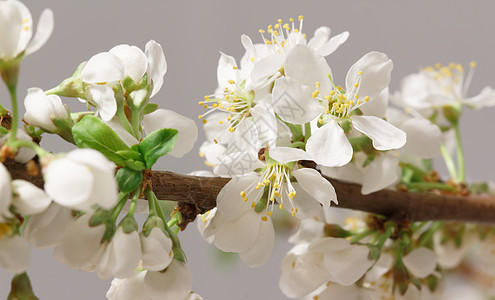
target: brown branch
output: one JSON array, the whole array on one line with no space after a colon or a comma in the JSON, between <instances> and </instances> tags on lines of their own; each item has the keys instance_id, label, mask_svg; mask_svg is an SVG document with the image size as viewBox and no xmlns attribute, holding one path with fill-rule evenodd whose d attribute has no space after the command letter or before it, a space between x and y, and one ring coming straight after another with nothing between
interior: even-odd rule
<instances>
[{"instance_id":1,"label":"brown branch","mask_svg":"<svg viewBox=\"0 0 495 300\"><path fill-rule=\"evenodd\" d=\"M397 217L406 218L410 221L422 221L435 220L486 223L495 223L495 198L481 195L458 196L433 193L421 193L403 192L392 190L383 190L367 195L361 195L361 185L347 183L337 180L327 178L334 186L338 196L339 203L338 207L364 211L379 214L390 217ZM189 219L198 213L202 213L216 206L216 197L222 188L230 179L217 177L204 177L184 175L166 171L154 171L152 181L154 191L159 199L178 202L180 210L190 215L184 219ZM7 161L6 165L15 179L22 179L30 181L41 187L44 183L41 176L29 176L23 165Z\"/></svg>"}]
</instances>

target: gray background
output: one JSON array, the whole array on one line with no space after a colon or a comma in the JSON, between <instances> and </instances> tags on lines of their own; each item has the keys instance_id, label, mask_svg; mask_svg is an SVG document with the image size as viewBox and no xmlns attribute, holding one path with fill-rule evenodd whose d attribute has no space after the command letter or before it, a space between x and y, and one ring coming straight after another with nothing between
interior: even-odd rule
<instances>
[{"instance_id":1,"label":"gray background","mask_svg":"<svg viewBox=\"0 0 495 300\"><path fill-rule=\"evenodd\" d=\"M55 11L55 30L50 40L41 50L25 60L22 65L19 95L22 101L28 87L51 88L72 74L79 63L122 42L143 48L147 40L154 39L163 45L169 68L161 91L153 100L162 107L172 109L195 120L203 110L196 103L216 88L216 68L220 50L241 59L240 34L249 34L256 43L262 41L257 31L280 18L287 19L301 14L305 16L304 30L310 38L316 28L323 25L331 27L334 34L347 30L351 33L349 40L328 59L338 82L343 83L348 67L365 53L374 50L385 52L395 62L391 90L396 90L403 76L416 71L421 66L454 61L467 65L473 59L479 63L469 94L478 93L485 85L495 85L495 70L494 5L489 1L456 1L450 0L424 1L374 0L352 1L253 1L173 1L93 0L79 1L34 0L25 2L30 9L36 22L43 8L48 7ZM195 278L194 289L209 300L236 299L285 299L278 289L280 261L289 245L281 239L268 263L260 269L251 269L239 263L221 267L213 259L215 251L201 240L194 225L180 235ZM29 272L38 296L42 299L103 299L109 284L98 279L96 275L72 270L53 261L50 251L33 251ZM463 117L463 135L465 146L468 178L472 180L488 179L495 180L493 153L493 108L474 113L468 110ZM158 167L183 173L205 168L197 153L197 148L205 137L201 136L194 150L182 159L163 159ZM0 269L0 299L5 299L9 289L10 274ZM49 136L45 141L45 146L56 151L64 151L72 148ZM8 103L8 94L3 84L0 88L1 103ZM71 103L72 108L83 109L80 103ZM78 101L67 98L66 103Z\"/></svg>"}]
</instances>

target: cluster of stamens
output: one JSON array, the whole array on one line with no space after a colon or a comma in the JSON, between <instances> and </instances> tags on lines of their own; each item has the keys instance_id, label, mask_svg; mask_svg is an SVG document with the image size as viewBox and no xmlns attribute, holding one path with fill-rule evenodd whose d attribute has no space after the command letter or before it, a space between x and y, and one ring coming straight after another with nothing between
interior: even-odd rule
<instances>
[{"instance_id":1,"label":"cluster of stamens","mask_svg":"<svg viewBox=\"0 0 495 300\"><path fill-rule=\"evenodd\" d=\"M312 97L320 102L320 103L325 109L325 114L340 118L348 117L353 110L365 103L369 102L370 97L366 96L361 99L358 93L363 72L360 70L356 81L350 91L346 91L340 86L335 86L333 81L329 75L333 88L327 95L322 96L319 91L320 83L316 82L316 89L312 92ZM321 116L318 121L320 123L324 122Z\"/></svg>"},{"instance_id":2,"label":"cluster of stamens","mask_svg":"<svg viewBox=\"0 0 495 300\"><path fill-rule=\"evenodd\" d=\"M266 166L258 182L252 184L245 190L240 192L240 195L243 201L247 202L249 200L248 196L257 190L263 189L266 193L267 188L267 199L268 199L266 216L262 216L262 221L267 221L267 216L271 216L276 202L279 204L279 209L282 210L284 206L284 198L288 201L292 208L292 216L294 216L298 211L292 200L296 195L296 191L290 181L291 171L288 166L277 164ZM256 202L254 201L250 204L254 209L256 206Z\"/></svg>"},{"instance_id":3,"label":"cluster of stamens","mask_svg":"<svg viewBox=\"0 0 495 300\"><path fill-rule=\"evenodd\" d=\"M474 70L476 66L476 62L470 62L470 69L466 76L464 68L461 64L457 64L452 62L445 66L437 62L434 66L425 67L423 71L430 76L437 82L444 92L446 94L452 97L456 98L460 98L464 97L469 86L472 78L474 74Z\"/></svg>"},{"instance_id":4,"label":"cluster of stamens","mask_svg":"<svg viewBox=\"0 0 495 300\"><path fill-rule=\"evenodd\" d=\"M280 53L292 48L306 39L306 35L302 33L303 22L304 18L302 15L298 17L299 22L299 26L297 29L295 26L293 17L289 18L290 23L284 23L282 19L278 19L276 25L268 25L267 30L261 29L259 30L264 42L272 51L276 53ZM269 38L265 37L265 33L269 34Z\"/></svg>"},{"instance_id":5,"label":"cluster of stamens","mask_svg":"<svg viewBox=\"0 0 495 300\"><path fill-rule=\"evenodd\" d=\"M252 91L246 92L242 90L241 85L243 85L232 80L228 80L230 88L226 86L223 91L223 98L219 98L218 95L208 95L204 97L204 101L199 101L198 104L209 110L204 114L198 116L199 120L201 118L204 125L208 122L204 117L215 111L221 111L229 113L224 120L218 120L219 124L223 124L225 121L230 123L228 130L233 133L239 125L245 118L250 116L249 110L253 105L252 97L250 97L249 93L253 93ZM233 69L236 69L235 65Z\"/></svg>"}]
</instances>

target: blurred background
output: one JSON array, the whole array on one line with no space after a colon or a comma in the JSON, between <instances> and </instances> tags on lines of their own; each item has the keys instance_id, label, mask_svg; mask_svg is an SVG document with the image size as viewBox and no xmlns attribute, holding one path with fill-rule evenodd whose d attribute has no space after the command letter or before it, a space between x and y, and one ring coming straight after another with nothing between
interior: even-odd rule
<instances>
[{"instance_id":1,"label":"blurred background","mask_svg":"<svg viewBox=\"0 0 495 300\"><path fill-rule=\"evenodd\" d=\"M198 115L205 111L196 103L217 88L216 71L220 50L239 59L243 53L240 36L247 33L255 43L262 41L257 30L275 22L279 18L286 19L304 14L304 32L310 37L319 26L330 26L334 35L344 31L350 31L349 40L328 58L337 82L343 83L348 68L365 53L374 50L386 53L394 62L391 86L392 92L399 88L401 79L422 67L436 63L458 62L467 66L471 60L477 61L477 68L468 96L477 94L485 85L495 85L495 20L493 16L495 5L491 1L431 0L404 1L400 0L303 1L179 1L89 0L83 1L25 0L36 22L43 8L51 8L55 15L55 29L51 38L43 48L22 62L18 95L22 103L28 87L39 87L45 90L55 86L71 75L79 64L98 52L107 51L117 44L131 44L143 49L147 41L154 39L163 46L168 65L163 87L153 100L163 108L171 109L196 120ZM279 235L272 257L265 266L252 270L239 262L237 255L222 255L201 239L195 225L191 224L180 236L194 275L194 290L208 300L247 299L285 299L278 287L281 260L290 246L286 241L287 232ZM103 299L111 281L102 281L93 273L74 271L52 260L52 250L42 251L33 249L29 274L39 299ZM494 108L475 112L466 110L462 119L462 136L464 140L468 180L495 180L493 152L495 144L493 131L495 127ZM184 173L207 168L198 154L198 148L204 139L202 131L194 149L182 159L165 158L157 165L157 169ZM73 148L56 137L47 136L43 141L45 148L58 152ZM5 299L9 291L11 274L0 269L0 299ZM5 87L0 84L0 100L8 107L9 97ZM73 99L65 99L72 110L82 110L84 105Z\"/></svg>"}]
</instances>

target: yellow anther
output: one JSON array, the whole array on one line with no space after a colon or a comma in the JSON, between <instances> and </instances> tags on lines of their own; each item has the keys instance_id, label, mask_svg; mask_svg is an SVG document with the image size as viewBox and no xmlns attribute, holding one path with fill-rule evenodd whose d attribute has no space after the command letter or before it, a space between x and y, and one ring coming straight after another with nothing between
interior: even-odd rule
<instances>
[{"instance_id":1,"label":"yellow anther","mask_svg":"<svg viewBox=\"0 0 495 300\"><path fill-rule=\"evenodd\" d=\"M453 69L455 67L455 63L451 62L450 62L448 66L448 68Z\"/></svg>"},{"instance_id":2,"label":"yellow anther","mask_svg":"<svg viewBox=\"0 0 495 300\"><path fill-rule=\"evenodd\" d=\"M435 63L434 67L438 69L440 69L442 67L441 63L437 63L439 62Z\"/></svg>"},{"instance_id":3,"label":"yellow anther","mask_svg":"<svg viewBox=\"0 0 495 300\"><path fill-rule=\"evenodd\" d=\"M289 19L290 22L293 22L294 20L291 16Z\"/></svg>"},{"instance_id":4,"label":"yellow anther","mask_svg":"<svg viewBox=\"0 0 495 300\"><path fill-rule=\"evenodd\" d=\"M261 217L262 221L267 221L268 220L267 216L263 216Z\"/></svg>"},{"instance_id":5,"label":"yellow anther","mask_svg":"<svg viewBox=\"0 0 495 300\"><path fill-rule=\"evenodd\" d=\"M259 33L265 33L265 30L261 29L259 29Z\"/></svg>"},{"instance_id":6,"label":"yellow anther","mask_svg":"<svg viewBox=\"0 0 495 300\"><path fill-rule=\"evenodd\" d=\"M361 100L359 98L357 101L357 105L360 105L361 104Z\"/></svg>"},{"instance_id":7,"label":"yellow anther","mask_svg":"<svg viewBox=\"0 0 495 300\"><path fill-rule=\"evenodd\" d=\"M24 31L28 31L29 29L28 25L27 27L26 25L24 28Z\"/></svg>"},{"instance_id":8,"label":"yellow anther","mask_svg":"<svg viewBox=\"0 0 495 300\"><path fill-rule=\"evenodd\" d=\"M477 64L475 61L471 61L469 65L471 69L472 68L475 68Z\"/></svg>"},{"instance_id":9,"label":"yellow anther","mask_svg":"<svg viewBox=\"0 0 495 300\"><path fill-rule=\"evenodd\" d=\"M330 114L330 110L329 109L325 109L325 114Z\"/></svg>"},{"instance_id":10,"label":"yellow anther","mask_svg":"<svg viewBox=\"0 0 495 300\"><path fill-rule=\"evenodd\" d=\"M202 106L203 104L204 106L204 102L200 101L197 103Z\"/></svg>"},{"instance_id":11,"label":"yellow anther","mask_svg":"<svg viewBox=\"0 0 495 300\"><path fill-rule=\"evenodd\" d=\"M215 108L219 105L217 103L213 103L212 106L214 108Z\"/></svg>"},{"instance_id":12,"label":"yellow anther","mask_svg":"<svg viewBox=\"0 0 495 300\"><path fill-rule=\"evenodd\" d=\"M218 144L218 140L215 139L213 140L215 144Z\"/></svg>"},{"instance_id":13,"label":"yellow anther","mask_svg":"<svg viewBox=\"0 0 495 300\"><path fill-rule=\"evenodd\" d=\"M359 71L358 74L358 76L361 76L363 73L363 71Z\"/></svg>"},{"instance_id":14,"label":"yellow anther","mask_svg":"<svg viewBox=\"0 0 495 300\"><path fill-rule=\"evenodd\" d=\"M283 23L283 20L282 19L278 19L277 22L279 23Z\"/></svg>"},{"instance_id":15,"label":"yellow anther","mask_svg":"<svg viewBox=\"0 0 495 300\"><path fill-rule=\"evenodd\" d=\"M367 95L364 99L365 102L368 102L370 99L369 95L368 97Z\"/></svg>"},{"instance_id":16,"label":"yellow anther","mask_svg":"<svg viewBox=\"0 0 495 300\"><path fill-rule=\"evenodd\" d=\"M360 85L359 84L357 81L354 85L355 89L356 88Z\"/></svg>"},{"instance_id":17,"label":"yellow anther","mask_svg":"<svg viewBox=\"0 0 495 300\"><path fill-rule=\"evenodd\" d=\"M299 21L302 21L304 19L303 15L300 15L298 18Z\"/></svg>"},{"instance_id":18,"label":"yellow anther","mask_svg":"<svg viewBox=\"0 0 495 300\"><path fill-rule=\"evenodd\" d=\"M347 102L344 104L345 108L349 108L350 107L350 103L348 102Z\"/></svg>"},{"instance_id":19,"label":"yellow anther","mask_svg":"<svg viewBox=\"0 0 495 300\"><path fill-rule=\"evenodd\" d=\"M251 62L254 62L255 60L254 56L253 58L252 56L250 59Z\"/></svg>"},{"instance_id":20,"label":"yellow anther","mask_svg":"<svg viewBox=\"0 0 495 300\"><path fill-rule=\"evenodd\" d=\"M206 109L207 107L208 109L208 105L206 103L203 107Z\"/></svg>"},{"instance_id":21,"label":"yellow anther","mask_svg":"<svg viewBox=\"0 0 495 300\"><path fill-rule=\"evenodd\" d=\"M230 84L234 84L235 82L236 81L229 79L231 80L228 80L229 85Z\"/></svg>"},{"instance_id":22,"label":"yellow anther","mask_svg":"<svg viewBox=\"0 0 495 300\"><path fill-rule=\"evenodd\" d=\"M423 69L428 72L434 72L434 68L430 66L426 67Z\"/></svg>"},{"instance_id":23,"label":"yellow anther","mask_svg":"<svg viewBox=\"0 0 495 300\"><path fill-rule=\"evenodd\" d=\"M462 65L460 64L456 64L456 67L455 65L456 70L460 72L461 73L465 72L464 71L464 69Z\"/></svg>"},{"instance_id":24,"label":"yellow anther","mask_svg":"<svg viewBox=\"0 0 495 300\"><path fill-rule=\"evenodd\" d=\"M204 124L208 123L207 122L207 120L205 119L201 122Z\"/></svg>"},{"instance_id":25,"label":"yellow anther","mask_svg":"<svg viewBox=\"0 0 495 300\"><path fill-rule=\"evenodd\" d=\"M282 196L279 192L274 192L274 196L278 197L279 198L283 197Z\"/></svg>"},{"instance_id":26,"label":"yellow anther","mask_svg":"<svg viewBox=\"0 0 495 300\"><path fill-rule=\"evenodd\" d=\"M279 24L275 24L274 27L276 29L277 29L281 26Z\"/></svg>"},{"instance_id":27,"label":"yellow anther","mask_svg":"<svg viewBox=\"0 0 495 300\"><path fill-rule=\"evenodd\" d=\"M294 32L298 33L299 31L300 30L296 28L295 27Z\"/></svg>"},{"instance_id":28,"label":"yellow anther","mask_svg":"<svg viewBox=\"0 0 495 300\"><path fill-rule=\"evenodd\" d=\"M354 97L357 99L360 97L356 94L354 94Z\"/></svg>"},{"instance_id":29,"label":"yellow anther","mask_svg":"<svg viewBox=\"0 0 495 300\"><path fill-rule=\"evenodd\" d=\"M29 20L29 18L25 18L25 20L24 18L22 22L24 23L24 24L28 22Z\"/></svg>"},{"instance_id":30,"label":"yellow anther","mask_svg":"<svg viewBox=\"0 0 495 300\"><path fill-rule=\"evenodd\" d=\"M318 123L323 124L323 120L320 118L319 120L318 118Z\"/></svg>"},{"instance_id":31,"label":"yellow anther","mask_svg":"<svg viewBox=\"0 0 495 300\"><path fill-rule=\"evenodd\" d=\"M233 70L237 70L238 69L237 66L233 66Z\"/></svg>"},{"instance_id":32,"label":"yellow anther","mask_svg":"<svg viewBox=\"0 0 495 300\"><path fill-rule=\"evenodd\" d=\"M280 185L276 183L272 186L276 189L279 189L280 187Z\"/></svg>"},{"instance_id":33,"label":"yellow anther","mask_svg":"<svg viewBox=\"0 0 495 300\"><path fill-rule=\"evenodd\" d=\"M332 89L329 93L329 95L333 96L335 93L334 89L333 91Z\"/></svg>"},{"instance_id":34,"label":"yellow anther","mask_svg":"<svg viewBox=\"0 0 495 300\"><path fill-rule=\"evenodd\" d=\"M270 183L270 181L266 179L263 181L263 185L268 186Z\"/></svg>"},{"instance_id":35,"label":"yellow anther","mask_svg":"<svg viewBox=\"0 0 495 300\"><path fill-rule=\"evenodd\" d=\"M248 198L246 197L242 197L242 200L245 202L249 201L248 200Z\"/></svg>"},{"instance_id":36,"label":"yellow anther","mask_svg":"<svg viewBox=\"0 0 495 300\"><path fill-rule=\"evenodd\" d=\"M296 261L292 262L292 268L295 268L296 262L294 262Z\"/></svg>"},{"instance_id":37,"label":"yellow anther","mask_svg":"<svg viewBox=\"0 0 495 300\"><path fill-rule=\"evenodd\" d=\"M256 205L256 203L254 202L252 202L251 206L253 209Z\"/></svg>"},{"instance_id":38,"label":"yellow anther","mask_svg":"<svg viewBox=\"0 0 495 300\"><path fill-rule=\"evenodd\" d=\"M234 132L235 130L235 128L231 127L230 126L228 130L231 132Z\"/></svg>"},{"instance_id":39,"label":"yellow anther","mask_svg":"<svg viewBox=\"0 0 495 300\"><path fill-rule=\"evenodd\" d=\"M269 216L270 216L274 213L272 211L268 211L267 214Z\"/></svg>"},{"instance_id":40,"label":"yellow anther","mask_svg":"<svg viewBox=\"0 0 495 300\"><path fill-rule=\"evenodd\" d=\"M320 84L321 83L317 82L315 84L317 88L320 88Z\"/></svg>"},{"instance_id":41,"label":"yellow anther","mask_svg":"<svg viewBox=\"0 0 495 300\"><path fill-rule=\"evenodd\" d=\"M315 90L312 94L312 98L316 98L318 96L319 92L319 90Z\"/></svg>"},{"instance_id":42,"label":"yellow anther","mask_svg":"<svg viewBox=\"0 0 495 300\"><path fill-rule=\"evenodd\" d=\"M203 115L198 115L198 118L201 119L203 118Z\"/></svg>"},{"instance_id":43,"label":"yellow anther","mask_svg":"<svg viewBox=\"0 0 495 300\"><path fill-rule=\"evenodd\" d=\"M218 122L219 124L223 124L223 120L219 120Z\"/></svg>"},{"instance_id":44,"label":"yellow anther","mask_svg":"<svg viewBox=\"0 0 495 300\"><path fill-rule=\"evenodd\" d=\"M229 95L234 95L234 91L233 91L229 93L231 94Z\"/></svg>"},{"instance_id":45,"label":"yellow anther","mask_svg":"<svg viewBox=\"0 0 495 300\"><path fill-rule=\"evenodd\" d=\"M343 94L339 94L338 97L340 100L345 100L345 96Z\"/></svg>"},{"instance_id":46,"label":"yellow anther","mask_svg":"<svg viewBox=\"0 0 495 300\"><path fill-rule=\"evenodd\" d=\"M279 32L275 30L274 32L273 30L273 34L277 36L279 36Z\"/></svg>"},{"instance_id":47,"label":"yellow anther","mask_svg":"<svg viewBox=\"0 0 495 300\"><path fill-rule=\"evenodd\" d=\"M283 28L287 30L290 30L290 25L287 23L283 25Z\"/></svg>"},{"instance_id":48,"label":"yellow anther","mask_svg":"<svg viewBox=\"0 0 495 300\"><path fill-rule=\"evenodd\" d=\"M316 294L313 298L313 300L318 300L319 298L318 294L317 296Z\"/></svg>"},{"instance_id":49,"label":"yellow anther","mask_svg":"<svg viewBox=\"0 0 495 300\"><path fill-rule=\"evenodd\" d=\"M205 155L206 154L200 151L199 154L200 157L204 157Z\"/></svg>"},{"instance_id":50,"label":"yellow anther","mask_svg":"<svg viewBox=\"0 0 495 300\"><path fill-rule=\"evenodd\" d=\"M283 206L282 202L279 206L279 209L282 210L283 208Z\"/></svg>"},{"instance_id":51,"label":"yellow anther","mask_svg":"<svg viewBox=\"0 0 495 300\"><path fill-rule=\"evenodd\" d=\"M210 96L206 95L208 96L204 96L205 101L206 100L210 99Z\"/></svg>"},{"instance_id":52,"label":"yellow anther","mask_svg":"<svg viewBox=\"0 0 495 300\"><path fill-rule=\"evenodd\" d=\"M306 38L306 34L304 32L303 37L305 40Z\"/></svg>"},{"instance_id":53,"label":"yellow anther","mask_svg":"<svg viewBox=\"0 0 495 300\"><path fill-rule=\"evenodd\" d=\"M268 25L267 29L270 30L272 30L273 26L271 25L272 24Z\"/></svg>"},{"instance_id":54,"label":"yellow anther","mask_svg":"<svg viewBox=\"0 0 495 300\"><path fill-rule=\"evenodd\" d=\"M246 197L246 195L247 195L245 191L241 191L240 194L241 197Z\"/></svg>"},{"instance_id":55,"label":"yellow anther","mask_svg":"<svg viewBox=\"0 0 495 300\"><path fill-rule=\"evenodd\" d=\"M295 197L296 193L296 191L292 191L294 192L290 192L288 195L289 198L292 199Z\"/></svg>"},{"instance_id":56,"label":"yellow anther","mask_svg":"<svg viewBox=\"0 0 495 300\"><path fill-rule=\"evenodd\" d=\"M223 104L219 104L219 106L217 106L221 109L224 109L224 105Z\"/></svg>"},{"instance_id":57,"label":"yellow anther","mask_svg":"<svg viewBox=\"0 0 495 300\"><path fill-rule=\"evenodd\" d=\"M296 213L294 209L292 209L292 211L291 215L294 217Z\"/></svg>"},{"instance_id":58,"label":"yellow anther","mask_svg":"<svg viewBox=\"0 0 495 300\"><path fill-rule=\"evenodd\" d=\"M229 121L231 121L231 116L228 116L227 119Z\"/></svg>"}]
</instances>

